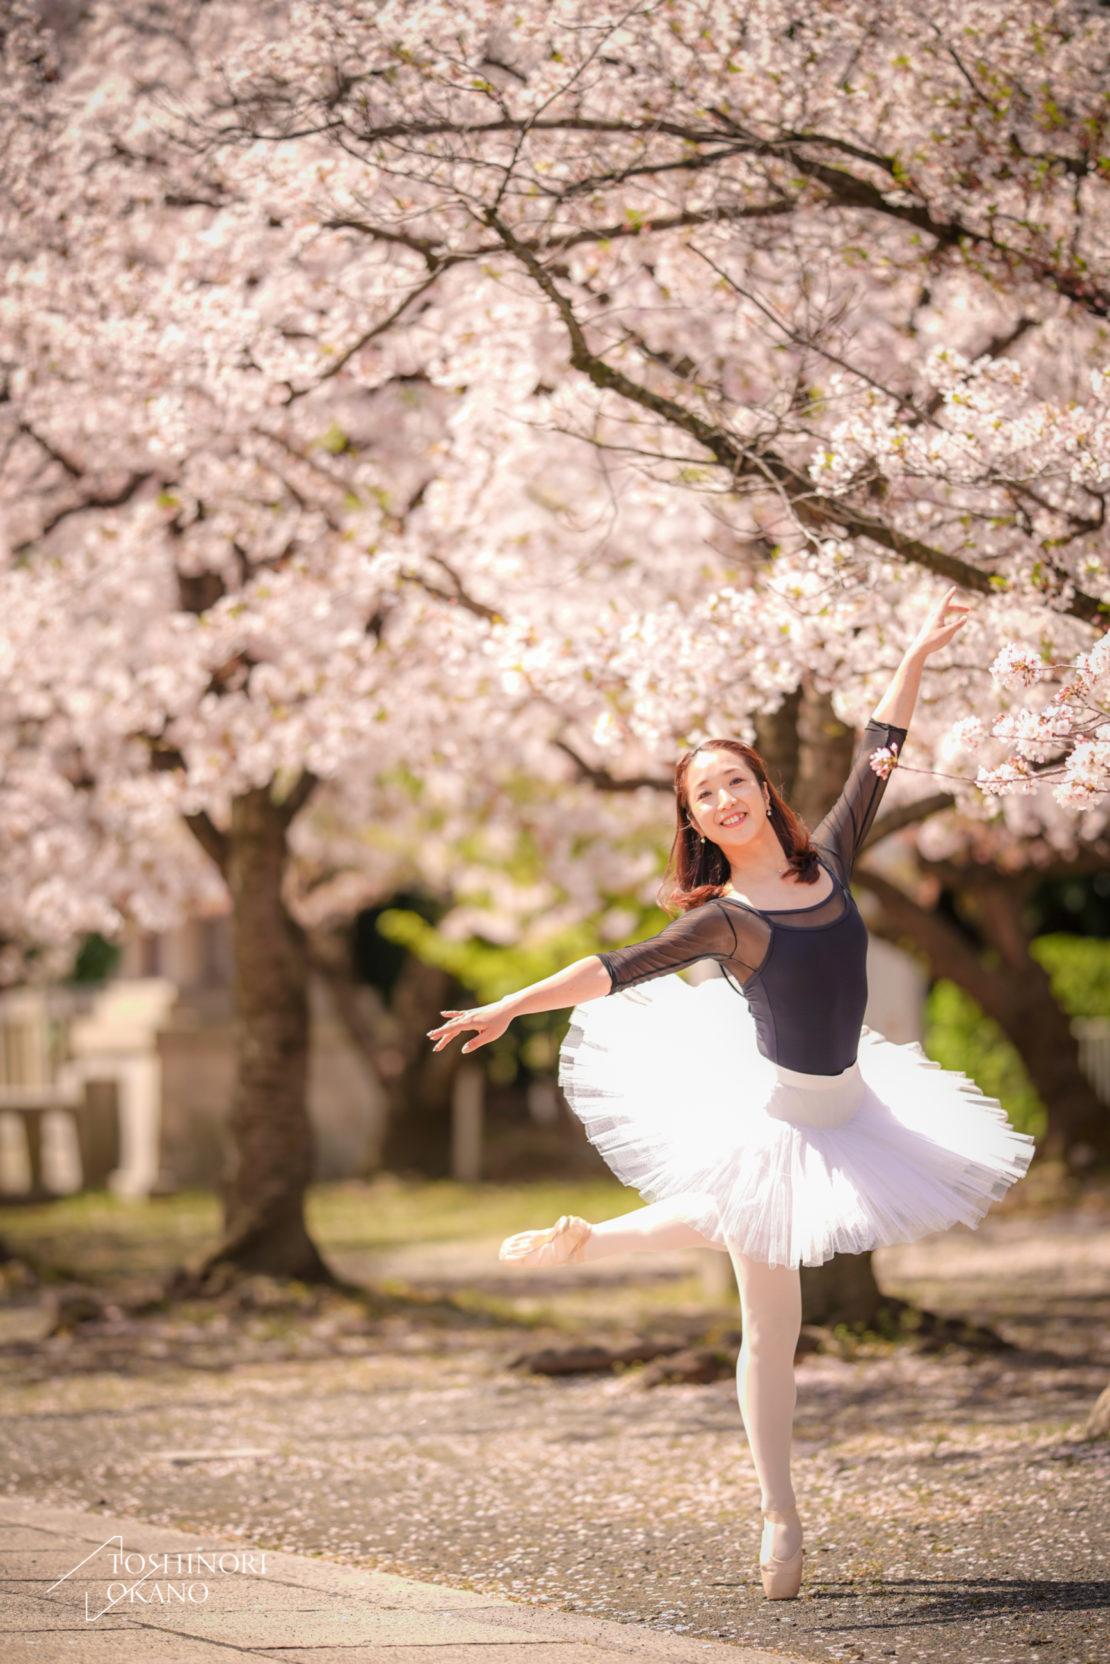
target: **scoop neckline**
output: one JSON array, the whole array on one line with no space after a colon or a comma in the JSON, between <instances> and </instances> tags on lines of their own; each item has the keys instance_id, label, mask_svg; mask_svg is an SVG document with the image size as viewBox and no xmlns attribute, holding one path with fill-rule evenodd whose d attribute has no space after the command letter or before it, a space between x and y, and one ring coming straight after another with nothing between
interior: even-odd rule
<instances>
[{"instance_id":1,"label":"scoop neckline","mask_svg":"<svg viewBox=\"0 0 1110 1664\"><path fill-rule=\"evenodd\" d=\"M761 917L807 913L825 905L833 899L837 891L843 887L835 874L818 855L818 863L833 881L833 888L829 895L816 902L800 908L760 909L736 896L727 895L717 898L722 901L730 901Z\"/></svg>"}]
</instances>

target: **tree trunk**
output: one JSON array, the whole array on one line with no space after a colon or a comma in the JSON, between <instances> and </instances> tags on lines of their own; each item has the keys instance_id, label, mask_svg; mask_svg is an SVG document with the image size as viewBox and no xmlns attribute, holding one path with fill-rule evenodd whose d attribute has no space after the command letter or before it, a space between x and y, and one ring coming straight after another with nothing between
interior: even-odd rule
<instances>
[{"instance_id":1,"label":"tree trunk","mask_svg":"<svg viewBox=\"0 0 1110 1664\"><path fill-rule=\"evenodd\" d=\"M285 909L283 890L290 807L274 803L269 790L261 787L233 800L230 826L223 838L223 871L231 894L237 1072L231 1117L232 1167L223 1184L224 1222L222 1239L202 1264L202 1277L218 1264L308 1281L335 1280L307 1232L303 1200L312 1176L314 1151L306 1097L309 1024L307 965L301 931Z\"/></svg>"},{"instance_id":2,"label":"tree trunk","mask_svg":"<svg viewBox=\"0 0 1110 1664\"><path fill-rule=\"evenodd\" d=\"M1020 907L1025 892L1008 881L978 875L970 891L981 933L999 953L1004 970L998 977L998 1003L991 1012L1015 1047L1046 1110L1047 1126L1040 1153L1065 1159L1071 1167L1081 1170L1100 1158L1110 1158L1110 1115L1079 1065L1078 1047L1068 1016L1054 997L1049 974L1031 954L1029 936L1021 926Z\"/></svg>"},{"instance_id":3,"label":"tree trunk","mask_svg":"<svg viewBox=\"0 0 1110 1664\"><path fill-rule=\"evenodd\" d=\"M755 746L764 764L769 779L786 801L793 804L799 767L799 736L798 723L803 689L799 687L786 695L777 710L771 713L757 713L754 718Z\"/></svg>"},{"instance_id":4,"label":"tree trunk","mask_svg":"<svg viewBox=\"0 0 1110 1664\"><path fill-rule=\"evenodd\" d=\"M801 1267L803 1323L831 1326L843 1323L873 1328L884 1298L874 1275L871 1252L859 1254L839 1254L820 1267Z\"/></svg>"},{"instance_id":5,"label":"tree trunk","mask_svg":"<svg viewBox=\"0 0 1110 1664\"><path fill-rule=\"evenodd\" d=\"M999 964L988 966L971 940L936 911L917 902L889 880L873 871L857 869L857 881L881 904L881 917L871 928L886 939L909 946L927 959L932 976L948 978L966 991L1001 1028L1016 1049L1045 1107L1048 1128L1039 1148L1041 1154L1063 1157L1075 1170L1084 1170L1096 1159L1110 1157L1110 1117L1078 1064L1078 1047L1067 1016L1054 997L1047 971L1033 958L1020 923L1018 897L1011 882L979 869L957 875L986 942L998 952ZM946 868L944 880L952 886L954 875Z\"/></svg>"},{"instance_id":6,"label":"tree trunk","mask_svg":"<svg viewBox=\"0 0 1110 1664\"><path fill-rule=\"evenodd\" d=\"M1063 1159L1071 1170L1083 1173L1099 1161L1110 1160L1110 1114L1078 1064L1077 1045L1067 1017L1041 986L1040 997L1031 977L1030 984L1010 1006L1005 1019L1000 1013L996 1019L1015 1047L1046 1110L1046 1129L1039 1145L1040 1155ZM1037 965L1038 979L1048 983L1047 974Z\"/></svg>"},{"instance_id":7,"label":"tree trunk","mask_svg":"<svg viewBox=\"0 0 1110 1664\"><path fill-rule=\"evenodd\" d=\"M327 982L337 1013L370 1074L385 1097L385 1130L379 1157L379 1167L394 1173L414 1172L427 1177L441 1177L450 1171L452 1085L462 1057L457 1045L437 1054L427 1039L427 1031L439 1023L441 1010L460 1004L460 984L446 971L408 955L387 1003L377 989L355 982L350 926L314 929L307 939L312 966Z\"/></svg>"},{"instance_id":8,"label":"tree trunk","mask_svg":"<svg viewBox=\"0 0 1110 1664\"><path fill-rule=\"evenodd\" d=\"M798 770L792 806L810 828L814 828L837 800L850 770L858 741L855 732L836 716L830 696L816 693L806 685L798 716Z\"/></svg>"},{"instance_id":9,"label":"tree trunk","mask_svg":"<svg viewBox=\"0 0 1110 1664\"><path fill-rule=\"evenodd\" d=\"M382 1167L393 1173L414 1172L429 1176L444 1176L450 1171L452 1086L461 1060L461 1047L455 1046L437 1054L426 1037L427 1030L441 1022L440 1011L455 1007L461 1000L460 987L450 973L411 957L400 974L389 1006L397 1032L397 1067L385 1077L387 1100L386 1131L381 1154Z\"/></svg>"}]
</instances>

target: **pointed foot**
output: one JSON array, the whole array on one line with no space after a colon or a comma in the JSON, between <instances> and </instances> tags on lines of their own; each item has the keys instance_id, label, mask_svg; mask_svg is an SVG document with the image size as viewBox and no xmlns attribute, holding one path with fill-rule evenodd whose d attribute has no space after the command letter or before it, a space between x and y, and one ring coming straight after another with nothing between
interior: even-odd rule
<instances>
[{"instance_id":1,"label":"pointed foot","mask_svg":"<svg viewBox=\"0 0 1110 1664\"><path fill-rule=\"evenodd\" d=\"M760 1557L760 1572L765 1597L772 1600L796 1598L799 1593L802 1577L804 1551L800 1541L796 1550L785 1558L779 1558L771 1554ZM783 1511L764 1511L764 1519L768 1524L796 1525L800 1537L801 1527L796 1508ZM765 1533L765 1540L773 1533Z\"/></svg>"},{"instance_id":2,"label":"pointed foot","mask_svg":"<svg viewBox=\"0 0 1110 1664\"><path fill-rule=\"evenodd\" d=\"M501 1244L499 1259L527 1266L550 1267L570 1263L581 1263L584 1256L584 1247L591 1230L589 1223L575 1216L563 1216L556 1225L545 1230L524 1231L508 1238Z\"/></svg>"}]
</instances>

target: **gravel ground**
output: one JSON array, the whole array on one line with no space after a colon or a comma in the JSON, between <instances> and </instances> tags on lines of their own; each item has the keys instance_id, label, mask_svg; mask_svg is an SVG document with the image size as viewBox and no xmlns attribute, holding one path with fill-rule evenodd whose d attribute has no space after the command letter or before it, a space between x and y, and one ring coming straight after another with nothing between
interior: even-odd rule
<instances>
[{"instance_id":1,"label":"gravel ground","mask_svg":"<svg viewBox=\"0 0 1110 1664\"><path fill-rule=\"evenodd\" d=\"M995 1322L1013 1349L984 1355L956 1349L930 1357L889 1345L858 1356L813 1355L799 1362L796 1474L809 1551L802 1599L767 1604L757 1582L758 1500L730 1383L645 1389L639 1372L551 1381L506 1371L509 1353L563 1335L468 1323L361 1322L312 1306L294 1326L259 1312L240 1328L226 1318L111 1319L44 1342L34 1333L31 1306L13 1306L0 1356L9 1381L0 1432L8 1492L243 1536L253 1541L697 1636L717 1637L815 1660L903 1660L931 1664L1110 1664L1110 1444L1079 1441L1076 1426L1110 1376L1110 1218L1005 1219L881 1256L884 1285L939 1308ZM545 1301L612 1312L653 1279L662 1290L678 1270L653 1261L507 1280L474 1245L435 1257L397 1254L391 1269L427 1286L470 1285L480 1265L490 1294Z\"/></svg>"}]
</instances>

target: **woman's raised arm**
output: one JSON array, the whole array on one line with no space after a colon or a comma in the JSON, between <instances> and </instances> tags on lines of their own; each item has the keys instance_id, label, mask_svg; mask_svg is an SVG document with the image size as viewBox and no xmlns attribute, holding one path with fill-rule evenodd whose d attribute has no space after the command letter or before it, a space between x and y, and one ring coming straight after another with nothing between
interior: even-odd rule
<instances>
[{"instance_id":1,"label":"woman's raised arm","mask_svg":"<svg viewBox=\"0 0 1110 1664\"><path fill-rule=\"evenodd\" d=\"M811 841L821 849L845 884L850 881L856 859L872 827L889 777L871 766L871 756L885 746L900 752L915 706L924 660L955 637L969 611L967 604L955 599L958 592L953 586L934 607L907 650L886 691L865 728L851 770L838 799L813 832Z\"/></svg>"},{"instance_id":2,"label":"woman's raised arm","mask_svg":"<svg viewBox=\"0 0 1110 1664\"><path fill-rule=\"evenodd\" d=\"M909 728L919 689L924 662L930 654L949 644L963 624L970 609L967 603L956 599L959 593L957 586L952 586L934 607L916 636L907 649L885 693L874 711L872 720L905 729Z\"/></svg>"}]
</instances>

